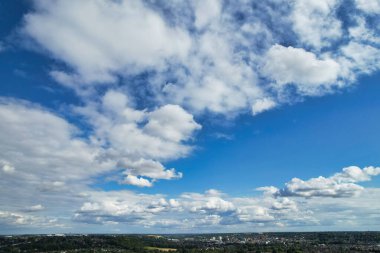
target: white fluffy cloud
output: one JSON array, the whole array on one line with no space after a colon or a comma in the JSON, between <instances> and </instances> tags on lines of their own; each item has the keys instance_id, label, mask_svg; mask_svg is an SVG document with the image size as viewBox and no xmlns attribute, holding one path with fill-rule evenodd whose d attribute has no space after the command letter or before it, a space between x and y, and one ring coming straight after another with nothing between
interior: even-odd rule
<instances>
[{"instance_id":1,"label":"white fluffy cloud","mask_svg":"<svg viewBox=\"0 0 380 253\"><path fill-rule=\"evenodd\" d=\"M293 28L299 37L300 41L317 49L331 45L331 43L340 38L342 34L341 21L336 16L336 9L341 1L337 0L313 0L309 1L301 0L294 0L293 3L294 7L293 12L290 17L293 22Z\"/></svg>"},{"instance_id":2,"label":"white fluffy cloud","mask_svg":"<svg viewBox=\"0 0 380 253\"><path fill-rule=\"evenodd\" d=\"M87 193L88 195L87 199L88 201L84 203L76 213L74 217L74 220L82 222L97 223L118 222L135 224L141 221L151 219L156 214L163 212L169 208L171 204L164 199L160 194L154 195L136 194L132 192L126 191L96 192L92 191Z\"/></svg>"},{"instance_id":3,"label":"white fluffy cloud","mask_svg":"<svg viewBox=\"0 0 380 253\"><path fill-rule=\"evenodd\" d=\"M151 111L142 110L138 110L127 104L128 98L124 93L112 90L109 90L103 97L101 103L95 103L91 102L83 107L76 107L75 111L87 119L94 129L97 139L102 143L107 143L111 145L108 154L111 156L125 157L134 160L142 158L147 159L160 159L167 160L185 156L191 151L191 147L185 144L184 141L188 140L196 130L202 127L194 121L193 116L177 105L166 105ZM160 129L159 125L163 126Z\"/></svg>"},{"instance_id":4,"label":"white fluffy cloud","mask_svg":"<svg viewBox=\"0 0 380 253\"><path fill-rule=\"evenodd\" d=\"M217 0L217 1L212 0L208 0L204 1L196 0L198 1L193 1L195 17L195 26L199 29L201 29L213 22L216 19L220 18L221 11L222 5L222 1Z\"/></svg>"},{"instance_id":5,"label":"white fluffy cloud","mask_svg":"<svg viewBox=\"0 0 380 253\"><path fill-rule=\"evenodd\" d=\"M244 52L235 51L235 44L231 41L237 41L241 37L235 37L223 26L223 22L214 27L209 31L205 32L194 38L195 42L194 52L184 64L184 69L178 69L174 74L179 81L175 83L169 83L163 87L164 95L168 100L185 106L198 113L206 111L225 114L232 113L246 108L256 100L261 98L266 92L258 85L257 75L248 62L244 61L243 56Z\"/></svg>"},{"instance_id":6,"label":"white fluffy cloud","mask_svg":"<svg viewBox=\"0 0 380 253\"><path fill-rule=\"evenodd\" d=\"M201 126L195 122L193 116L177 105L165 105L156 109L151 111L143 110L138 110L132 107L131 103L125 94L114 90L108 90L99 103L90 102L85 107L76 107L74 110L80 115L86 118L91 125L95 133L94 137L104 147L103 159L110 159L116 161L118 167L124 168L126 177L122 182L128 184L140 186L151 186L152 182L145 178L139 176L149 177L153 180L162 179L182 178L182 174L176 172L174 168L166 169L160 162L186 156L191 152L192 147L186 143Z\"/></svg>"},{"instance_id":7,"label":"white fluffy cloud","mask_svg":"<svg viewBox=\"0 0 380 253\"><path fill-rule=\"evenodd\" d=\"M21 176L29 181L42 182L44 178L60 180L82 179L86 177L106 170L110 164L105 163L101 164L96 161L100 149L94 147L84 140L78 137L79 130L62 118L48 111L31 104L22 101L14 100L1 100L0 103L0 138L2 141L0 147L0 158L3 162L3 171L9 173L13 172L12 176Z\"/></svg>"},{"instance_id":8,"label":"white fluffy cloud","mask_svg":"<svg viewBox=\"0 0 380 253\"><path fill-rule=\"evenodd\" d=\"M286 187L279 193L283 196L290 196L313 197L323 196L328 197L349 197L358 194L364 188L360 186L352 183L338 183L334 180L330 178L326 178L322 177L314 178L304 181L297 178L293 178L290 182L286 183Z\"/></svg>"},{"instance_id":9,"label":"white fluffy cloud","mask_svg":"<svg viewBox=\"0 0 380 253\"><path fill-rule=\"evenodd\" d=\"M148 118L148 123L144 126L144 130L148 133L152 135L157 136L170 141L178 142L188 140L192 135L193 131L201 128L201 126L195 122L193 116L185 111L184 109L177 105L172 105L168 104L154 111L149 113Z\"/></svg>"},{"instance_id":10,"label":"white fluffy cloud","mask_svg":"<svg viewBox=\"0 0 380 253\"><path fill-rule=\"evenodd\" d=\"M230 202L223 199L221 193L215 190L210 190L205 192L205 194L191 193L186 193L181 195L181 202L183 206L192 212L196 212L216 214L230 212L234 212L236 209L234 205Z\"/></svg>"},{"instance_id":11,"label":"white fluffy cloud","mask_svg":"<svg viewBox=\"0 0 380 253\"><path fill-rule=\"evenodd\" d=\"M355 196L361 193L365 188L355 183L371 180L371 176L376 176L380 174L380 168L374 167L366 167L362 169L355 166L352 166L343 168L342 172L327 178L322 176L304 181L298 178L294 178L286 184L284 188L273 193L278 196L319 197L327 197L342 198Z\"/></svg>"},{"instance_id":12,"label":"white fluffy cloud","mask_svg":"<svg viewBox=\"0 0 380 253\"><path fill-rule=\"evenodd\" d=\"M185 142L200 127L187 112L176 106L173 111L179 115L168 115L157 109L158 114L143 110L137 110L131 107L127 96L115 91L109 91L97 101L82 108L74 108L86 121L93 130L85 134L62 117L37 105L19 100L1 99L0 108L0 137L2 141L0 147L0 173L2 178L0 192L1 211L0 223L9 226L21 226L32 227L41 225L41 229L52 228L62 223L67 224L81 220L85 215L80 215L71 222L72 210L78 208L84 202L92 203L89 193L97 195L96 191L90 190L90 186L96 182L98 176L111 174L110 179L120 183L150 188L158 179L175 179L183 176L173 168L167 169L160 163L160 158L170 159L188 154L192 149ZM150 123L150 117L155 120L161 120L172 133L168 135L153 134L153 131L144 130L144 126ZM148 208L152 213L158 211L159 206L153 207L156 197L152 197ZM115 129L127 129L127 132L108 132ZM47 219L50 215L59 219L51 222ZM131 203L130 195L125 195L125 201ZM176 201L168 201L168 205L176 206ZM141 135L136 138L135 131ZM33 217L29 213L34 212ZM112 219L104 219L111 222Z\"/></svg>"},{"instance_id":13,"label":"white fluffy cloud","mask_svg":"<svg viewBox=\"0 0 380 253\"><path fill-rule=\"evenodd\" d=\"M343 55L350 61L346 63L347 67L359 72L368 74L380 69L380 49L373 46L361 43L355 42L350 42L349 44L341 48Z\"/></svg>"},{"instance_id":14,"label":"white fluffy cloud","mask_svg":"<svg viewBox=\"0 0 380 253\"><path fill-rule=\"evenodd\" d=\"M359 43L358 37L376 40L378 29L372 25L364 25L365 29L356 29L353 20L366 19L361 12L355 13L350 20L342 20L337 13L344 1L336 0L311 1L297 0L276 2L277 9L265 3L252 5L249 1L241 1L235 5L222 1L196 1L184 2L168 1L158 6L151 2L137 1L132 3L128 1L67 1L59 0L48 3L36 0L34 11L25 16L23 32L53 57L66 64L68 68L53 69L50 76L76 90L79 96L84 96L83 89L89 89L88 84L111 83L143 73L147 74L145 82L138 89L149 91L158 106L168 104L179 105L195 114L208 112L232 116L251 109L254 115L283 103L283 86L290 83L298 87L298 96L311 96L320 95L349 85L356 80L357 75L371 73L378 68L378 46ZM366 11L376 12L378 0L362 1L356 0L356 8ZM262 75L279 85L273 86L262 80ZM122 82L122 86L130 86L129 82ZM363 56L355 53L364 51Z\"/></svg>"},{"instance_id":15,"label":"white fluffy cloud","mask_svg":"<svg viewBox=\"0 0 380 253\"><path fill-rule=\"evenodd\" d=\"M119 166L121 166L126 169L125 173L129 175L139 175L148 177L154 179L165 179L180 178L182 177L182 173L177 173L174 168L170 169L165 169L165 167L160 163L156 161L152 160L148 160L141 158L141 159L133 161L132 161L125 159L119 162Z\"/></svg>"},{"instance_id":16,"label":"white fluffy cloud","mask_svg":"<svg viewBox=\"0 0 380 253\"><path fill-rule=\"evenodd\" d=\"M333 176L331 178L340 183L343 182L354 182L352 183L358 182L369 181L371 180L373 176L376 176L380 174L380 168L371 166L360 169L359 167L355 166L351 166L349 167L343 168L341 173L337 173Z\"/></svg>"},{"instance_id":17,"label":"white fluffy cloud","mask_svg":"<svg viewBox=\"0 0 380 253\"><path fill-rule=\"evenodd\" d=\"M18 100L0 99L0 137L1 141L0 148L0 158L2 162L0 196L1 210L5 212L1 222L8 224L19 224L27 226L39 226L38 224L46 224L40 228L47 226L54 227L57 222L49 223L46 217L54 217L60 220L68 215L66 211L71 209L70 205L75 205L78 198L75 194L92 183L92 178L99 174L112 170L116 164L112 161L102 161L98 159L103 150L91 142L78 137L80 133L78 129L61 117L34 104ZM33 211L46 212L32 215L24 213Z\"/></svg>"},{"instance_id":18,"label":"white fluffy cloud","mask_svg":"<svg viewBox=\"0 0 380 253\"><path fill-rule=\"evenodd\" d=\"M144 178L131 175L127 175L123 181L122 182L126 184L133 185L141 187L150 187L152 186L152 182Z\"/></svg>"},{"instance_id":19,"label":"white fluffy cloud","mask_svg":"<svg viewBox=\"0 0 380 253\"><path fill-rule=\"evenodd\" d=\"M271 109L275 107L276 106L276 102L269 98L262 98L264 99L260 99L254 102L252 106L252 114L255 115Z\"/></svg>"},{"instance_id":20,"label":"white fluffy cloud","mask_svg":"<svg viewBox=\"0 0 380 253\"><path fill-rule=\"evenodd\" d=\"M355 2L358 8L363 11L368 13L375 14L380 14L380 1L378 0L355 0Z\"/></svg>"},{"instance_id":21,"label":"white fluffy cloud","mask_svg":"<svg viewBox=\"0 0 380 253\"><path fill-rule=\"evenodd\" d=\"M359 17L356 19L357 25L349 28L349 34L353 41L369 43L380 44L380 39L372 29L368 28L368 25L364 17Z\"/></svg>"},{"instance_id":22,"label":"white fluffy cloud","mask_svg":"<svg viewBox=\"0 0 380 253\"><path fill-rule=\"evenodd\" d=\"M305 225L320 226L329 222L339 227L338 221L347 221L347 210L364 216L378 212L378 189L368 189L358 184L379 174L379 169L374 167L363 168L349 167L330 177L319 177L306 180L294 178L281 190L275 187L263 187L264 195L237 198L212 189L203 193L184 193L170 199L160 194L145 195L126 191L102 191L91 186L104 179L141 187L151 187L159 180L179 179L183 174L172 168L166 168L164 162L188 156L193 149L194 134L202 128L193 116L221 114L230 119L238 113L251 111L254 116L283 104L282 96L288 86L296 86L296 96L309 96L320 95L351 84L359 75L372 73L379 69L380 55L378 35L379 29L366 15L377 15L379 5L377 0L367 1L356 0L352 15L343 21L337 14L343 2L338 0L308 1L276 1L275 8L271 6L274 2L226 1L165 1L156 6L155 1L90 1L58 0L52 1L34 0L34 9L25 15L22 27L23 35L34 41L40 52L56 60L50 75L57 81L76 91L81 105L69 105L73 110L63 115L24 101L4 99L0 101L0 172L2 180L0 190L0 224L10 226L57 226L58 221L42 218L53 216L75 227L79 222L100 224L122 228L127 224L139 227L199 229L216 229L222 225L231 230L265 225L272 229L279 224L286 227ZM355 222L361 226L380 217L371 216ZM79 116L79 121L71 122L72 116ZM364 208L360 211L355 203L360 203ZM78 128L83 125L87 126L84 132Z\"/></svg>"},{"instance_id":23,"label":"white fluffy cloud","mask_svg":"<svg viewBox=\"0 0 380 253\"><path fill-rule=\"evenodd\" d=\"M278 194L279 190L273 187L264 187L265 193L257 196L233 197L213 189L200 193L191 192L182 194L177 197L172 198L159 194L141 194L126 190L103 191L89 188L84 185L72 192L59 192L49 191L44 198L42 193L37 194L33 201L41 200L40 204L33 204L19 208L19 212L5 210L0 212L0 223L5 226L24 227L58 228L62 231L66 231L62 224L71 228L82 225L94 226L101 224L106 230L123 228L127 224L131 231L142 231L138 229L143 227L149 231L156 231L164 229L180 231L216 231L222 227L226 231L245 231L247 227L262 230L264 225L269 230L277 230L280 226L281 230L292 229L307 225L322 229L332 225L336 227L345 228L345 221L355 222L357 227L365 227L368 222L372 222L379 217L369 215L377 212L380 207L377 203L378 189L360 188L360 194L350 194L338 195L320 194L319 189L323 194L326 189L332 185L330 181L335 181L335 192L342 194L343 185L366 181L372 177L380 174L380 169L376 167L367 167L362 169L351 165L329 178L314 178L306 181L298 180L293 180L287 184L287 188L293 187L293 195ZM352 217L353 212L367 218L363 219ZM310 198L311 194L302 194L306 192L311 193L320 198ZM59 214L63 209L66 213L65 217ZM25 204L26 200L18 200ZM54 216L59 219L50 219ZM72 213L73 206L76 211Z\"/></svg>"},{"instance_id":24,"label":"white fluffy cloud","mask_svg":"<svg viewBox=\"0 0 380 253\"><path fill-rule=\"evenodd\" d=\"M315 54L308 52L301 48L286 47L279 45L274 45L269 50L266 56L262 71L268 78L272 80L281 87L287 84L292 84L296 85L300 92L307 95L319 94L321 89L327 88L335 83L339 75L339 64L335 61L331 59L318 59Z\"/></svg>"},{"instance_id":25,"label":"white fluffy cloud","mask_svg":"<svg viewBox=\"0 0 380 253\"><path fill-rule=\"evenodd\" d=\"M279 225L282 229L292 229L306 225L321 229L325 226L333 225L337 227L345 228L344 221L356 222L358 226L365 226L369 220L373 220L377 217L369 217L362 221L352 216L352 213L369 214L375 212L380 208L378 204L371 204L376 197L378 189L362 189L360 195L348 195L344 198L329 198L325 195L318 198L293 198L270 194L252 197L231 197L216 190L211 189L203 193L184 193L174 199L168 199L162 195L150 195L140 194L124 191L98 192L88 191L87 202L83 203L74 216L75 222L110 224L117 227L126 224L133 226L143 226L149 229L174 229L186 231L202 231L203 228L208 227L209 231L215 231L222 226L225 231L245 231L248 223L250 228L262 228L263 224L270 230L277 230ZM356 175L352 167L334 175L339 176L351 174L351 178L358 180L364 180L364 178ZM365 171L372 175L378 174L378 169L369 166ZM359 207L356 203L363 203L363 208Z\"/></svg>"},{"instance_id":26,"label":"white fluffy cloud","mask_svg":"<svg viewBox=\"0 0 380 253\"><path fill-rule=\"evenodd\" d=\"M44 217L29 215L21 213L4 211L0 211L0 223L2 226L6 226L25 227L36 227L34 228L43 227L49 228L56 227L64 227L64 225L59 223L56 219L49 217Z\"/></svg>"},{"instance_id":27,"label":"white fluffy cloud","mask_svg":"<svg viewBox=\"0 0 380 253\"><path fill-rule=\"evenodd\" d=\"M53 72L59 81L70 82L96 83L103 82L116 82L116 73L121 75L125 72L131 73L144 68L153 68L164 67L166 58L185 58L191 45L191 40L186 32L178 28L168 25L161 16L145 6L145 4L139 1L132 2L128 1L64 1L60 0L51 2L41 1L34 1L36 11L25 16L25 23L24 32L47 50L56 58L62 60L73 68L73 72L68 75L62 72Z\"/></svg>"}]
</instances>

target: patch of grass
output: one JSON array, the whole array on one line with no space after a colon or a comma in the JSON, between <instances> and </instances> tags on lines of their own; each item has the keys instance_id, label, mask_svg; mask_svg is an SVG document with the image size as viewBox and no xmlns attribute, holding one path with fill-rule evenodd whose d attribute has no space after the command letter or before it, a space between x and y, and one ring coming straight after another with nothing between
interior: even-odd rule
<instances>
[{"instance_id":1,"label":"patch of grass","mask_svg":"<svg viewBox=\"0 0 380 253\"><path fill-rule=\"evenodd\" d=\"M148 247L144 247L144 249L149 250L158 250L164 252L173 252L177 251L177 249L171 248L164 248L154 247L146 246Z\"/></svg>"}]
</instances>

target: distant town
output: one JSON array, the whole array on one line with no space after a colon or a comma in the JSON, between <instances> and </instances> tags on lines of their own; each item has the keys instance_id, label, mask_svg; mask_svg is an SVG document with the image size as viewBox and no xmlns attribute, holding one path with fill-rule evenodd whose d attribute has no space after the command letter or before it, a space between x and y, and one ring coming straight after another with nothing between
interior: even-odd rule
<instances>
[{"instance_id":1,"label":"distant town","mask_svg":"<svg viewBox=\"0 0 380 253\"><path fill-rule=\"evenodd\" d=\"M334 252L380 252L380 232L295 232L293 233L240 233L218 234L194 234L130 235L108 234L107 235L83 234L57 234L35 235L8 235L0 236L0 253L14 253L12 252L67 253L78 252L82 253L89 252L125 252L129 253L134 252L146 252L150 253L159 252L244 252L264 253L284 252L288 253L293 252L321 252L325 253Z\"/></svg>"}]
</instances>

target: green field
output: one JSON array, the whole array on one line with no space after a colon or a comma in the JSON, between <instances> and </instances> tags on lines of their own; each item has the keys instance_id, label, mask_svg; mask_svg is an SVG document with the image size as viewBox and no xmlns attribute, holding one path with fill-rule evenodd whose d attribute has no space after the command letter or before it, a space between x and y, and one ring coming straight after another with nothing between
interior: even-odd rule
<instances>
[{"instance_id":1,"label":"green field","mask_svg":"<svg viewBox=\"0 0 380 253\"><path fill-rule=\"evenodd\" d=\"M158 250L164 252L172 252L177 251L177 249L171 248L164 248L156 247L152 247L146 246L148 247L144 247L144 249L149 250Z\"/></svg>"}]
</instances>

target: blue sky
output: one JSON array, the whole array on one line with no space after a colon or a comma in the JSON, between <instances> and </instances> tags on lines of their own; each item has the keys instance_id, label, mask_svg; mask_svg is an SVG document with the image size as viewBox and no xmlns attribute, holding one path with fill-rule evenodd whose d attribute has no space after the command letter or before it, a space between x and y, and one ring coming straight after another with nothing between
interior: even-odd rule
<instances>
[{"instance_id":1,"label":"blue sky","mask_svg":"<svg viewBox=\"0 0 380 253\"><path fill-rule=\"evenodd\" d=\"M35 1L3 1L0 5L0 140L0 233L91 232L119 233L249 231L379 230L380 201L379 154L380 72L380 27L378 23L380 4L378 0L269 1L257 3L253 1L134 1Z\"/></svg>"}]
</instances>

